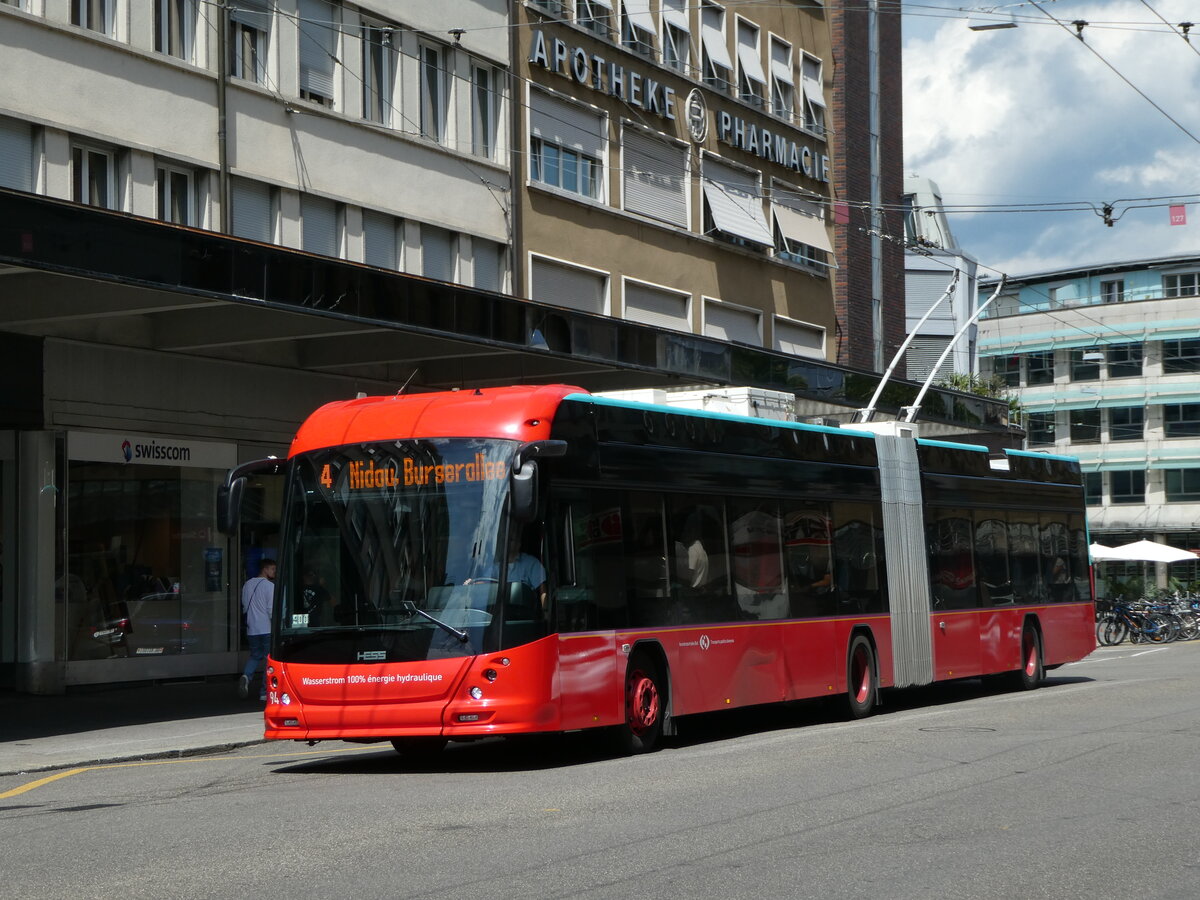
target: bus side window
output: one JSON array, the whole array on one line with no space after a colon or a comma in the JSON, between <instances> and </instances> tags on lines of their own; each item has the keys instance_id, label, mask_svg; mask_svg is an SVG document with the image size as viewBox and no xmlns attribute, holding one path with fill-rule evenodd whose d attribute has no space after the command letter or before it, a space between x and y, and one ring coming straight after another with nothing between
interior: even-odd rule
<instances>
[{"instance_id":1,"label":"bus side window","mask_svg":"<svg viewBox=\"0 0 1200 900\"><path fill-rule=\"evenodd\" d=\"M884 608L884 562L882 556L881 529L876 526L876 517L870 504L845 501L833 503L834 594L838 613L882 612Z\"/></svg>"},{"instance_id":2,"label":"bus side window","mask_svg":"<svg viewBox=\"0 0 1200 900\"><path fill-rule=\"evenodd\" d=\"M831 615L835 612L832 593L833 581L831 520L828 505L808 502L795 503L784 501L783 527L787 580L792 616L803 618Z\"/></svg>"},{"instance_id":3,"label":"bus side window","mask_svg":"<svg viewBox=\"0 0 1200 900\"><path fill-rule=\"evenodd\" d=\"M713 622L739 618L729 601L728 569L723 508L719 499L683 495L669 497L670 521L670 545L672 552L668 555L673 590L681 605L680 616L686 622Z\"/></svg>"},{"instance_id":4,"label":"bus side window","mask_svg":"<svg viewBox=\"0 0 1200 900\"><path fill-rule=\"evenodd\" d=\"M1013 592L1008 569L1008 529L1002 513L990 511L976 511L975 553L981 600L983 606L1009 604L1013 603Z\"/></svg>"},{"instance_id":5,"label":"bus side window","mask_svg":"<svg viewBox=\"0 0 1200 900\"><path fill-rule=\"evenodd\" d=\"M769 620L787 618L791 613L791 601L785 588L781 539L781 527L777 504L771 500L754 501L730 500L729 512L734 592L742 617Z\"/></svg>"},{"instance_id":6,"label":"bus side window","mask_svg":"<svg viewBox=\"0 0 1200 900\"><path fill-rule=\"evenodd\" d=\"M632 626L644 626L678 624L680 617L671 598L667 561L665 527L662 496L655 494L632 492L628 496L626 515L623 521L629 528L624 532L626 556L628 563L628 593Z\"/></svg>"},{"instance_id":7,"label":"bus side window","mask_svg":"<svg viewBox=\"0 0 1200 900\"><path fill-rule=\"evenodd\" d=\"M587 493L572 491L555 506L554 519L557 534L562 536L562 547L558 557L555 605L559 630L564 632L626 627L628 620L623 579L622 540L622 519L619 497L615 492L591 491Z\"/></svg>"},{"instance_id":8,"label":"bus side window","mask_svg":"<svg viewBox=\"0 0 1200 900\"><path fill-rule=\"evenodd\" d=\"M1024 604L1042 602L1043 592L1039 562L1037 517L1035 513L1027 513L1013 510L1009 512L1009 568L1016 603Z\"/></svg>"},{"instance_id":9,"label":"bus side window","mask_svg":"<svg viewBox=\"0 0 1200 900\"><path fill-rule=\"evenodd\" d=\"M927 527L932 598L935 609L958 610L976 608L979 602L974 559L973 521L968 512L962 509L932 508L927 511L928 518Z\"/></svg>"},{"instance_id":10,"label":"bus side window","mask_svg":"<svg viewBox=\"0 0 1200 900\"><path fill-rule=\"evenodd\" d=\"M1039 549L1041 558L1041 571L1047 597L1052 602L1068 602L1073 599L1074 587L1072 580L1070 543L1066 524L1044 513L1041 518Z\"/></svg>"}]
</instances>

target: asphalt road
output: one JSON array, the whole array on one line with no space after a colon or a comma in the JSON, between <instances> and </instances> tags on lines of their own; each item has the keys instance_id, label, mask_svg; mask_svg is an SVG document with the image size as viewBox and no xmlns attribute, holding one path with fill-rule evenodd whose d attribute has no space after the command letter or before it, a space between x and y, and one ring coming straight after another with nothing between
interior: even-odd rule
<instances>
[{"instance_id":1,"label":"asphalt road","mask_svg":"<svg viewBox=\"0 0 1200 900\"><path fill-rule=\"evenodd\" d=\"M39 778L0 778L0 843L5 895L12 897L285 897L890 898L1197 898L1200 894L1200 644L1100 649L1086 661L1050 673L1049 684L1031 693L999 693L971 682L888 696L879 715L847 723L819 703L750 714L734 712L692 721L668 749L638 758L613 758L590 734L452 746L438 761L415 770L378 746L274 744L219 756L70 770Z\"/></svg>"}]
</instances>

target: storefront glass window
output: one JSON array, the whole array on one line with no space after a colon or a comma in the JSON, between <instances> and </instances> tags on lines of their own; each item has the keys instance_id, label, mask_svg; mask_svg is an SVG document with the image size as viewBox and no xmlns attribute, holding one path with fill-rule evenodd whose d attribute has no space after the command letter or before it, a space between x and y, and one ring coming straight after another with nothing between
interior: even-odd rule
<instances>
[{"instance_id":1,"label":"storefront glass window","mask_svg":"<svg viewBox=\"0 0 1200 900\"><path fill-rule=\"evenodd\" d=\"M238 621L227 588L228 576L227 543L215 527L215 494L224 469L72 460L68 465L67 570L58 589L67 614L67 658L71 660L167 656L228 651L237 647Z\"/></svg>"}]
</instances>

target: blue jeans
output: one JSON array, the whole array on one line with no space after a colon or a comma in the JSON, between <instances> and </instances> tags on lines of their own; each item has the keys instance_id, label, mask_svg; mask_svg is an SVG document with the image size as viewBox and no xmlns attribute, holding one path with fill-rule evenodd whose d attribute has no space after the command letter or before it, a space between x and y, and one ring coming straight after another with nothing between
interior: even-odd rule
<instances>
[{"instance_id":1,"label":"blue jeans","mask_svg":"<svg viewBox=\"0 0 1200 900\"><path fill-rule=\"evenodd\" d=\"M266 659L270 646L270 633L247 635L250 655L243 673L252 686L260 663ZM262 689L265 691L265 680Z\"/></svg>"}]
</instances>

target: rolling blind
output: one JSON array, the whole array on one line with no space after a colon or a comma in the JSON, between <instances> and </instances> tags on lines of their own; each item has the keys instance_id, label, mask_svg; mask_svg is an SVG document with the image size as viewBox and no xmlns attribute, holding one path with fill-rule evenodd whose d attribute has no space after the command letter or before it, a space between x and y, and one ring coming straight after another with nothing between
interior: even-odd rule
<instances>
[{"instance_id":1,"label":"rolling blind","mask_svg":"<svg viewBox=\"0 0 1200 900\"><path fill-rule=\"evenodd\" d=\"M605 119L593 111L534 90L531 94L530 128L533 135L558 145L576 149L592 157L602 157L605 144Z\"/></svg>"},{"instance_id":2,"label":"rolling blind","mask_svg":"<svg viewBox=\"0 0 1200 900\"><path fill-rule=\"evenodd\" d=\"M704 162L703 190L714 225L716 229L757 244L772 246L774 241L771 229L766 220L757 179L753 176L709 159Z\"/></svg>"},{"instance_id":3,"label":"rolling blind","mask_svg":"<svg viewBox=\"0 0 1200 900\"><path fill-rule=\"evenodd\" d=\"M232 234L238 237L269 243L273 237L271 190L268 185L235 177L231 184L231 224Z\"/></svg>"},{"instance_id":4,"label":"rolling blind","mask_svg":"<svg viewBox=\"0 0 1200 900\"><path fill-rule=\"evenodd\" d=\"M604 310L605 293L607 277L602 274L542 259L534 259L532 266L532 299L587 312L602 314Z\"/></svg>"},{"instance_id":5,"label":"rolling blind","mask_svg":"<svg viewBox=\"0 0 1200 900\"><path fill-rule=\"evenodd\" d=\"M454 277L454 244L453 235L448 230L429 225L421 225L422 273L427 277L445 281L452 281Z\"/></svg>"},{"instance_id":6,"label":"rolling blind","mask_svg":"<svg viewBox=\"0 0 1200 900\"><path fill-rule=\"evenodd\" d=\"M687 149L657 139L631 128L625 128L623 134L623 187L624 209L682 227L688 227L687 178Z\"/></svg>"},{"instance_id":7,"label":"rolling blind","mask_svg":"<svg viewBox=\"0 0 1200 900\"><path fill-rule=\"evenodd\" d=\"M337 256L339 247L336 204L330 200L304 195L301 199L302 231L302 246L305 251L330 256Z\"/></svg>"},{"instance_id":8,"label":"rolling blind","mask_svg":"<svg viewBox=\"0 0 1200 900\"><path fill-rule=\"evenodd\" d=\"M398 268L397 263L398 259L397 222L391 215L371 210L363 210L364 262L370 265L394 270Z\"/></svg>"},{"instance_id":9,"label":"rolling blind","mask_svg":"<svg viewBox=\"0 0 1200 900\"><path fill-rule=\"evenodd\" d=\"M0 118L0 186L25 191L33 191L33 153L32 128L29 124L12 119Z\"/></svg>"},{"instance_id":10,"label":"rolling blind","mask_svg":"<svg viewBox=\"0 0 1200 900\"><path fill-rule=\"evenodd\" d=\"M730 341L735 341L756 346L762 346L760 325L761 312L733 307L719 302L709 301L705 303L705 321L704 332L705 336Z\"/></svg>"},{"instance_id":11,"label":"rolling blind","mask_svg":"<svg viewBox=\"0 0 1200 900\"><path fill-rule=\"evenodd\" d=\"M821 328L776 317L774 321L774 349L797 356L814 357L824 356L824 347L825 331Z\"/></svg>"},{"instance_id":12,"label":"rolling blind","mask_svg":"<svg viewBox=\"0 0 1200 900\"><path fill-rule=\"evenodd\" d=\"M299 7L299 51L300 55L299 86L301 90L332 100L334 93L335 56L337 49L337 27L334 8L325 0L301 0Z\"/></svg>"},{"instance_id":13,"label":"rolling blind","mask_svg":"<svg viewBox=\"0 0 1200 900\"><path fill-rule=\"evenodd\" d=\"M626 281L624 287L624 317L629 320L659 327L684 331L691 331L691 325L688 309L690 296L665 290L634 282Z\"/></svg>"}]
</instances>

